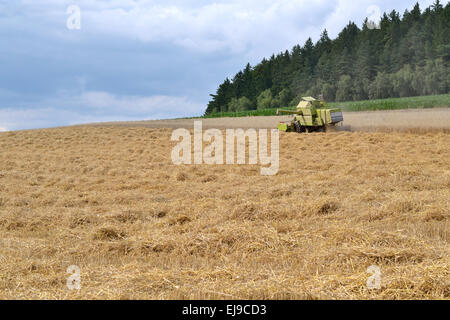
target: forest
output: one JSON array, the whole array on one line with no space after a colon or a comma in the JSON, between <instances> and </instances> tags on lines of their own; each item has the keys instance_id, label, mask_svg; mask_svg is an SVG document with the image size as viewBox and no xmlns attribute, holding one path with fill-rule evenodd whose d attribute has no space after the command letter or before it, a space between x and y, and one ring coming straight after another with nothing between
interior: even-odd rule
<instances>
[{"instance_id":1,"label":"forest","mask_svg":"<svg viewBox=\"0 0 450 320\"><path fill-rule=\"evenodd\" d=\"M361 29L352 21L341 31L336 39L330 39L327 30L323 31L319 39L315 44L310 37L303 46L297 45L291 49L264 59L253 68L249 63L231 79L227 78L218 88L208 104L205 115L221 112L230 112L276 108L296 105L302 96L322 96L328 102L353 101L442 94L448 93L450 88L450 2L445 5L436 0L432 6L422 10L418 3L410 10L406 10L402 15L398 12L384 13L378 25L366 18Z\"/></svg>"}]
</instances>

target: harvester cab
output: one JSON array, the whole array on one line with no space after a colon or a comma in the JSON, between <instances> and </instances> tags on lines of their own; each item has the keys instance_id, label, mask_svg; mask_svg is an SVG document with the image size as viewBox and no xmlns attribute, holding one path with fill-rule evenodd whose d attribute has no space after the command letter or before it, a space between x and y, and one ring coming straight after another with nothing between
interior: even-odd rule
<instances>
[{"instance_id":1,"label":"harvester cab","mask_svg":"<svg viewBox=\"0 0 450 320\"><path fill-rule=\"evenodd\" d=\"M277 115L294 115L294 119L290 122L280 122L278 129L284 132L296 132L300 133L309 132L325 132L330 128L335 126L343 121L342 109L337 108L330 108L324 101L316 99L312 97L303 97L296 109L297 110L277 110Z\"/></svg>"}]
</instances>

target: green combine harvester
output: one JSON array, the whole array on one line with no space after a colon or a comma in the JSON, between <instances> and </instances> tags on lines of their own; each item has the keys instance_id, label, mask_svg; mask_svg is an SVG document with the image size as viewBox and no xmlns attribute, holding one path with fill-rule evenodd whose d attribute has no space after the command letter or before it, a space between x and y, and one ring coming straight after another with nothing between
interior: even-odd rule
<instances>
[{"instance_id":1,"label":"green combine harvester","mask_svg":"<svg viewBox=\"0 0 450 320\"><path fill-rule=\"evenodd\" d=\"M299 133L312 132L325 132L329 129L334 127L343 121L343 117L342 110L338 108L330 108L324 101L318 100L312 97L304 97L297 107L296 111L292 110L277 110L277 115L284 115L291 114L295 116L293 120L289 123L281 122L278 126L278 130L285 132L295 132Z\"/></svg>"}]
</instances>

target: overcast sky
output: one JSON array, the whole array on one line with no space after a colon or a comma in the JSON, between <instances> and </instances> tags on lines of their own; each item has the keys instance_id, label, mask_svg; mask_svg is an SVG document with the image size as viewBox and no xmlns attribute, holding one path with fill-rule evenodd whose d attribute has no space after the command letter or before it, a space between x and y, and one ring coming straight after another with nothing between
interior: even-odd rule
<instances>
[{"instance_id":1,"label":"overcast sky","mask_svg":"<svg viewBox=\"0 0 450 320\"><path fill-rule=\"evenodd\" d=\"M210 96L226 77L231 77L249 62L254 65L266 57L305 42L310 35L315 42L325 27L333 39L350 20L361 26L365 17L377 16L372 6L377 6L383 12L395 9L401 13L413 7L416 1L367 0L282 0L278 1L246 0L209 1L205 0L69 0L0 0L0 131L48 127L101 121L159 119L202 115ZM76 11L67 10L72 4L80 8L80 29L77 29ZM422 9L432 4L433 0L419 1Z\"/></svg>"}]
</instances>

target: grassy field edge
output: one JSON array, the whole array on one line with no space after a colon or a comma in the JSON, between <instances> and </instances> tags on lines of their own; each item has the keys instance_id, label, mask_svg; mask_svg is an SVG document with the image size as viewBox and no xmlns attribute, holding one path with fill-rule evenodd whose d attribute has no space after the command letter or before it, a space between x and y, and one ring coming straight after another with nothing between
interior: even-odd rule
<instances>
[{"instance_id":1,"label":"grassy field edge","mask_svg":"<svg viewBox=\"0 0 450 320\"><path fill-rule=\"evenodd\" d=\"M415 97L382 99L344 102L336 102L330 103L330 107L342 108L343 111L350 112L370 111L389 110L412 109L441 108L448 108L450 105L450 94L446 94L442 95L422 96ZM253 110L234 112L223 112L206 115L201 118L241 117L254 116L272 116L276 115L277 108L273 109ZM282 109L294 109L294 107L288 107Z\"/></svg>"}]
</instances>

